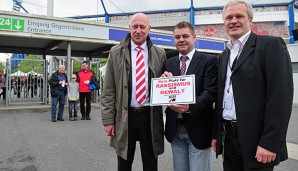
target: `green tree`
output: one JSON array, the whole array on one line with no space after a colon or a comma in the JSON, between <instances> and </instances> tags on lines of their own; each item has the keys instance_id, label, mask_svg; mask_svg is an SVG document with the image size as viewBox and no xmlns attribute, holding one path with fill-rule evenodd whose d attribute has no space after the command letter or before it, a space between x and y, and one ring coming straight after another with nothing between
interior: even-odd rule
<instances>
[{"instance_id":1,"label":"green tree","mask_svg":"<svg viewBox=\"0 0 298 171\"><path fill-rule=\"evenodd\" d=\"M37 61L40 60L40 59L41 58L36 55L32 55L30 54L29 56L25 57L25 60L21 60L20 63L19 63L17 68L12 69L11 73L12 72L13 73L19 70L26 73L30 72L32 70L38 73L43 73L44 68L44 64L46 64L42 61Z\"/></svg>"},{"instance_id":2,"label":"green tree","mask_svg":"<svg viewBox=\"0 0 298 171\"><path fill-rule=\"evenodd\" d=\"M2 72L3 73L5 69L5 67L4 63L1 63L0 61L0 72Z\"/></svg>"}]
</instances>

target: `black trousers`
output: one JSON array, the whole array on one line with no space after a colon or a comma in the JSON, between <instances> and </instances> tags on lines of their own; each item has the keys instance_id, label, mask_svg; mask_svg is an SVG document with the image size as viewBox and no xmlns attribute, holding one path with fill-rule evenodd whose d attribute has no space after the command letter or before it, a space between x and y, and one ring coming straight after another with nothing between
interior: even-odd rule
<instances>
[{"instance_id":1,"label":"black trousers","mask_svg":"<svg viewBox=\"0 0 298 171\"><path fill-rule=\"evenodd\" d=\"M6 98L6 87L2 87L2 91L0 95L0 96L3 95L3 100L7 99Z\"/></svg>"},{"instance_id":2,"label":"black trousers","mask_svg":"<svg viewBox=\"0 0 298 171\"><path fill-rule=\"evenodd\" d=\"M131 171L132 169L132 165L134 158L135 150L136 146L136 142L139 141L140 145L142 161L143 165L143 171L157 171L157 158L155 158L152 145L151 131L150 124L150 110L149 110L142 113L137 113L129 112L128 121L128 148L127 161L122 158L118 156L118 171Z\"/></svg>"},{"instance_id":3,"label":"black trousers","mask_svg":"<svg viewBox=\"0 0 298 171\"><path fill-rule=\"evenodd\" d=\"M81 92L79 93L80 105L80 109L82 116L83 117L90 116L91 108L91 92ZM85 100L86 102L86 108L85 105Z\"/></svg>"},{"instance_id":4,"label":"black trousers","mask_svg":"<svg viewBox=\"0 0 298 171\"><path fill-rule=\"evenodd\" d=\"M225 171L273 171L274 167L273 166L269 167L259 168L253 169L248 167L246 163L243 159L238 136L238 132L237 127L234 127L234 128L227 124L225 127L226 133L224 143L224 151L223 158L224 156L223 169Z\"/></svg>"}]
</instances>

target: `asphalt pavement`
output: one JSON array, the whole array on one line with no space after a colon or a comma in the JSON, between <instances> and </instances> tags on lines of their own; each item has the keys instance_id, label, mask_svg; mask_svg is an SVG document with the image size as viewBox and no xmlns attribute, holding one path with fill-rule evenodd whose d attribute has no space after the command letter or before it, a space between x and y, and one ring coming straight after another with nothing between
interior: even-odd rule
<instances>
[{"instance_id":1,"label":"asphalt pavement","mask_svg":"<svg viewBox=\"0 0 298 171\"><path fill-rule=\"evenodd\" d=\"M55 123L50 121L50 106L39 105L31 106L20 106L0 107L0 171L110 171L117 170L117 158L114 149L109 146L109 139L105 134L102 124L101 125L100 110L97 104L92 104L91 121L84 120L72 121L68 121L68 111L66 108L63 122L59 121ZM287 141L293 146L288 150L293 152L290 157L292 157L275 168L275 171L298 171L298 165L298 135L296 131L298 128L298 107L294 106L289 128L288 132ZM160 171L172 171L172 156L170 144L165 140L165 153L159 157L158 164ZM142 171L142 163L139 148L138 144L133 165L133 171ZM222 171L222 161L220 156L218 159L213 158L213 171Z\"/></svg>"}]
</instances>

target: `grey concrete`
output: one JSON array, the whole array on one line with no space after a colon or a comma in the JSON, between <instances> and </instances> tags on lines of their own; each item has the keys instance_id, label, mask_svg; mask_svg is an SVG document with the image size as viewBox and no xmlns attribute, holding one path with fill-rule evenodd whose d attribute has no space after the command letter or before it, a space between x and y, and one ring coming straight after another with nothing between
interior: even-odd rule
<instances>
[{"instance_id":1,"label":"grey concrete","mask_svg":"<svg viewBox=\"0 0 298 171\"><path fill-rule=\"evenodd\" d=\"M117 170L117 161L115 151L108 144L109 138L105 136L105 133L101 124L99 108L93 105L92 108L91 121L84 120L74 121L68 121L68 112L66 108L65 113L65 122L50 123L50 107L48 106L28 107L19 107L14 106L4 110L0 109L0 170L3 171L83 171L104 171ZM159 157L159 170L164 171L172 171L172 157L170 144L166 142L165 153ZM296 116L298 112L298 108L293 107L293 113L290 127L289 128L288 140L292 143L297 143L298 141L296 130L297 126L298 117ZM298 161L290 159L276 167L275 171L298 171ZM133 171L138 171L142 170L142 164L138 144L133 167ZM222 171L221 161L221 157L217 160L214 159L214 171Z\"/></svg>"}]
</instances>

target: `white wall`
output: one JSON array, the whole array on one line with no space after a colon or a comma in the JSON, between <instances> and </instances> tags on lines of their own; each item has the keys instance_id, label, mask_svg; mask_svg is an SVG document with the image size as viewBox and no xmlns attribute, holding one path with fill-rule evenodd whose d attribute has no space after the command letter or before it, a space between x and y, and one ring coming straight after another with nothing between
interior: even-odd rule
<instances>
[{"instance_id":1,"label":"white wall","mask_svg":"<svg viewBox=\"0 0 298 171\"><path fill-rule=\"evenodd\" d=\"M288 47L288 51L289 51L292 63L294 62L298 62L298 44L293 44L291 45L287 45ZM294 90L294 94L293 103L294 103L298 104L298 73L293 73Z\"/></svg>"}]
</instances>

